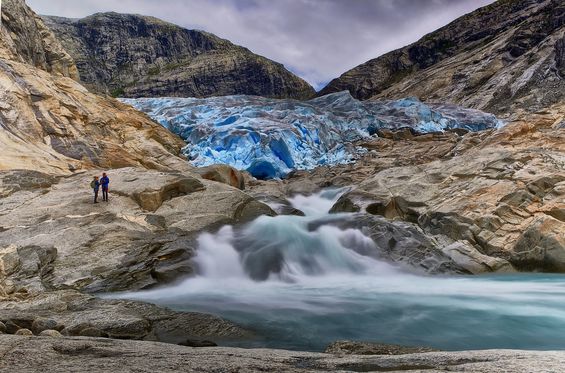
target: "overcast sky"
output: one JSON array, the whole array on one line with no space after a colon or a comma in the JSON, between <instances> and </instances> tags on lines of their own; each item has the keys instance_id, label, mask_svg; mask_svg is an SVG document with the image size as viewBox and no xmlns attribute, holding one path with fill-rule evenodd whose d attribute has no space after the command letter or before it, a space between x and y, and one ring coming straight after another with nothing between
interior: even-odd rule
<instances>
[{"instance_id":1,"label":"overcast sky","mask_svg":"<svg viewBox=\"0 0 565 373\"><path fill-rule=\"evenodd\" d=\"M493 0L26 0L37 13L70 17L83 17L96 12L113 11L124 13L135 13L154 16L185 27L205 30L248 48L252 51L281 63L319 89L326 83L351 68L377 56L415 41L424 35L477 8L493 2Z\"/></svg>"}]
</instances>

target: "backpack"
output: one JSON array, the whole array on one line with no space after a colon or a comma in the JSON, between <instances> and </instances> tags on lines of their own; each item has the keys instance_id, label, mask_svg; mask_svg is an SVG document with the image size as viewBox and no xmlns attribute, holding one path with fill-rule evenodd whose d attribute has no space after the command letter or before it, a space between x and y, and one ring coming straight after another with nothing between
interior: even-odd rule
<instances>
[{"instance_id":1,"label":"backpack","mask_svg":"<svg viewBox=\"0 0 565 373\"><path fill-rule=\"evenodd\" d=\"M92 180L90 184L91 189L95 189L96 187L96 181L94 180Z\"/></svg>"}]
</instances>

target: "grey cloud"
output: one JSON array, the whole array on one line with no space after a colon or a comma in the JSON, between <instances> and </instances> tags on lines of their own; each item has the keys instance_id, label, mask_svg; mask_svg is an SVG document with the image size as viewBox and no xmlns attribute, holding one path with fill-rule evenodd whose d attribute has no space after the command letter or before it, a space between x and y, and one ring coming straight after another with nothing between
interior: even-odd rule
<instances>
[{"instance_id":1,"label":"grey cloud","mask_svg":"<svg viewBox=\"0 0 565 373\"><path fill-rule=\"evenodd\" d=\"M491 0L181 0L26 0L37 13L74 17L82 17L96 12L109 11L150 15L175 23L184 27L206 30L283 64L288 68L304 78L317 88L351 68L372 58L415 41L424 35L477 8L494 2Z\"/></svg>"}]
</instances>

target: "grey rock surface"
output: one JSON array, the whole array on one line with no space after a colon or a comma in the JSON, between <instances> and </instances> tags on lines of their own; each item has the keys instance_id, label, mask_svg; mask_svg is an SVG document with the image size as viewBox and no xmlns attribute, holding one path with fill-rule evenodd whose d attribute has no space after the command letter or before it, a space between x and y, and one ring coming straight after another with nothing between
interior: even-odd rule
<instances>
[{"instance_id":1,"label":"grey rock surface","mask_svg":"<svg viewBox=\"0 0 565 373\"><path fill-rule=\"evenodd\" d=\"M491 373L504 372L527 372L552 373L561 371L565 360L565 351L526 351L500 350L449 352L429 352L391 356L333 355L328 354L265 349L209 348L194 348L151 342L82 338L65 338L0 336L0 371L29 373L40 371L74 372L78 371L99 372L205 372L319 372L323 371L356 372L382 371L393 372L424 372L428 373L451 372Z\"/></svg>"},{"instance_id":2,"label":"grey rock surface","mask_svg":"<svg viewBox=\"0 0 565 373\"><path fill-rule=\"evenodd\" d=\"M247 49L233 44L212 34L196 30L188 30L152 17L112 13L98 13L80 20L55 17L43 17L44 21L53 31L76 62L83 83L93 91L123 97L201 97L243 94L285 98L308 98L316 93L310 85L287 70L283 65L252 53Z\"/></svg>"},{"instance_id":3,"label":"grey rock surface","mask_svg":"<svg viewBox=\"0 0 565 373\"><path fill-rule=\"evenodd\" d=\"M124 168L107 172L111 179L110 202L92 205L92 191L89 184L95 172L79 174L68 177L53 178L29 171L0 172L0 194L3 198L0 208L0 217L10 217L0 222L0 286L6 295L35 294L50 290L73 288L92 292L97 291L135 290L173 281L195 273L195 269L191 262L198 234L203 231L216 229L225 224L245 223L263 214L275 214L270 208L235 188L217 182L201 179L189 172L163 172L132 168ZM12 186L19 180L24 181L16 188Z\"/></svg>"},{"instance_id":4,"label":"grey rock surface","mask_svg":"<svg viewBox=\"0 0 565 373\"><path fill-rule=\"evenodd\" d=\"M215 316L194 312L177 312L146 303L128 300L100 298L84 294L74 290L62 290L43 293L23 299L11 298L3 300L0 304L0 319L10 326L6 329L7 334L15 334L21 330L31 330L26 334L45 335L45 331L58 336L54 331L66 336L81 336L158 341L173 343L182 343L191 340L208 340L219 342L227 340L253 338L252 333L230 322ZM31 331L39 318L52 320L58 330L48 329L33 333Z\"/></svg>"},{"instance_id":5,"label":"grey rock surface","mask_svg":"<svg viewBox=\"0 0 565 373\"><path fill-rule=\"evenodd\" d=\"M449 239L445 237L428 235L415 224L402 221L392 221L380 216L374 216L370 214L358 214L322 223L338 226L341 230L352 229L357 229L372 240L375 245L368 245L357 242L352 243L350 249L355 251L362 255L386 261L400 268L410 272L434 274L451 273L467 274L471 272L459 261L442 252L442 248ZM311 223L311 229L316 229L316 225Z\"/></svg>"}]
</instances>

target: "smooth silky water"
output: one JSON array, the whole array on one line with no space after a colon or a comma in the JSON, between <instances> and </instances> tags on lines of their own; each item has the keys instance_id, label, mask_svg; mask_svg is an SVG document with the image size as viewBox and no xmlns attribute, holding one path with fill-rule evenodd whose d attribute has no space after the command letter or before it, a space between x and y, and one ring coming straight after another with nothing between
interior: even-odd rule
<instances>
[{"instance_id":1,"label":"smooth silky water","mask_svg":"<svg viewBox=\"0 0 565 373\"><path fill-rule=\"evenodd\" d=\"M375 244L359 231L353 229L343 230L327 224L335 219L347 219L347 214L328 214L329 210L340 194L341 190L328 190L311 196L297 196L289 201L305 213L304 217L294 216L260 217L240 230L227 226L214 233L205 233L200 236L198 253L195 259L199 274L174 286L147 291L114 295L113 297L142 300L184 311L200 311L218 315L257 332L258 339L221 343L245 347L268 347L320 351L332 341L347 339L409 345L422 345L448 350L497 348L542 349L565 349L565 275L525 274L490 276L426 276L411 274L392 265L359 254L351 248Z\"/></svg>"}]
</instances>

